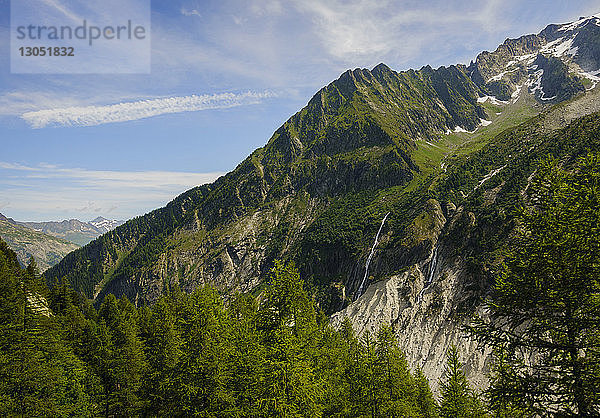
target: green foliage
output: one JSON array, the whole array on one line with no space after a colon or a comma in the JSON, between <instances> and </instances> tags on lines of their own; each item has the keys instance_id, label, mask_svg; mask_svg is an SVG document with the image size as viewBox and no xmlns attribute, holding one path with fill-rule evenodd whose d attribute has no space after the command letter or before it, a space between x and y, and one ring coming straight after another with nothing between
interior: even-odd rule
<instances>
[{"instance_id":1,"label":"green foliage","mask_svg":"<svg viewBox=\"0 0 600 418\"><path fill-rule=\"evenodd\" d=\"M440 416L446 418L451 418L484 417L486 415L479 400L469 386L460 362L456 346L451 346L447 354L447 362L443 377L440 382L442 397L440 404Z\"/></svg>"},{"instance_id":2,"label":"green foliage","mask_svg":"<svg viewBox=\"0 0 600 418\"><path fill-rule=\"evenodd\" d=\"M597 415L600 407L600 371L598 359L600 355L600 303L599 296L600 258L599 226L600 212L600 157L595 153L579 160L573 170L565 170L553 159L543 162L538 169L529 189L529 205L519 210L519 236L513 246L502 273L498 278L491 298L488 303L494 322L478 320L471 329L480 340L494 348L497 360L489 393L492 405L501 411L514 410L537 414L547 411L559 414Z\"/></svg>"},{"instance_id":3,"label":"green foliage","mask_svg":"<svg viewBox=\"0 0 600 418\"><path fill-rule=\"evenodd\" d=\"M94 413L94 405L89 395L93 392L93 379L88 379L87 371L83 362L77 358L65 340L62 332L54 318L48 316L48 309L43 303L46 288L40 278L33 260L25 270L21 269L14 253L0 239L0 413L4 416L65 416L86 415Z\"/></svg>"},{"instance_id":4,"label":"green foliage","mask_svg":"<svg viewBox=\"0 0 600 418\"><path fill-rule=\"evenodd\" d=\"M27 270L21 270L12 251L0 251L0 327L0 411L3 415L52 416L195 416L343 417L370 416L437 417L437 407L425 378L419 373L413 376L391 330L384 327L376 338L358 339L347 321L338 332L330 327L326 318L315 311L315 304L294 266L276 261L269 275L269 282L260 299L239 293L225 302L213 288L201 287L188 296L174 286L154 306L137 308L127 299L107 295L98 310L70 289L66 280L56 283L48 295L51 316L40 315L28 307L25 289L39 288L41 295L45 287L33 265Z\"/></svg>"}]
</instances>

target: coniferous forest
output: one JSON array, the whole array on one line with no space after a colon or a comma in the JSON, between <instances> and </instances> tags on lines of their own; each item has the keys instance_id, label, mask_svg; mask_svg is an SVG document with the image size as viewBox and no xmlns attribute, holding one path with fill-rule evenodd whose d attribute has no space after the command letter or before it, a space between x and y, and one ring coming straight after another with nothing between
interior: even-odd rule
<instances>
[{"instance_id":1,"label":"coniferous forest","mask_svg":"<svg viewBox=\"0 0 600 418\"><path fill-rule=\"evenodd\" d=\"M0 240L0 413L4 416L242 416L437 417L573 415L595 416L600 404L600 338L599 229L600 209L600 158L589 154L567 171L554 159L542 162L532 183L532 205L517 212L518 233L488 302L489 318L474 318L470 333L495 351L490 389L478 394L468 385L456 348L449 349L439 399L435 399L421 370L410 370L393 331L384 325L376 335L356 336L348 320L336 331L315 303L293 264L275 263L264 291L258 296L239 294L225 300L214 288L202 287L189 294L174 286L155 305L136 307L130 300L109 295L97 307L70 288L66 280L47 287L32 260L26 269L21 268L14 253Z\"/></svg>"},{"instance_id":2,"label":"coniferous forest","mask_svg":"<svg viewBox=\"0 0 600 418\"><path fill-rule=\"evenodd\" d=\"M37 274L33 263L25 270L19 267L13 252L1 243L1 304L0 411L1 415L57 416L438 416L437 407L425 378L418 370L411 373L390 329L382 329L379 334L358 339L348 322L338 332L331 329L325 316L317 312L294 266L278 264L272 269L270 285L260 301L253 296L241 294L226 302L210 287L201 288L189 295L173 288L154 306L137 308L128 300L109 295L97 309L70 289L67 283L59 283L48 290Z\"/></svg>"}]
</instances>

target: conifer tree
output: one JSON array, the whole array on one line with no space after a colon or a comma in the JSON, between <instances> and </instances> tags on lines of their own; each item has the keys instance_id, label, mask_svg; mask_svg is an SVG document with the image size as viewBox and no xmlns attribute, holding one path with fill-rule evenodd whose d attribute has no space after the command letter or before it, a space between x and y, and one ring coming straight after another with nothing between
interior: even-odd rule
<instances>
[{"instance_id":1,"label":"conifer tree","mask_svg":"<svg viewBox=\"0 0 600 418\"><path fill-rule=\"evenodd\" d=\"M528 205L518 212L519 233L488 303L492 321L477 320L470 330L484 343L492 347L498 357L489 394L492 406L528 411L534 414L548 413L584 416L600 415L600 222L600 155L587 155L571 170L567 171L554 160L547 160L540 165L530 185Z\"/></svg>"},{"instance_id":2,"label":"conifer tree","mask_svg":"<svg viewBox=\"0 0 600 418\"><path fill-rule=\"evenodd\" d=\"M440 383L442 398L440 404L440 416L446 418L458 418L481 417L486 416L480 402L469 386L465 375L462 369L462 365L459 359L457 347L453 345L448 351L446 368Z\"/></svg>"},{"instance_id":3,"label":"conifer tree","mask_svg":"<svg viewBox=\"0 0 600 418\"><path fill-rule=\"evenodd\" d=\"M418 368L414 376L416 396L416 402L417 408L420 413L420 415L426 418L435 418L439 417L438 406L433 396L429 383L420 368Z\"/></svg>"},{"instance_id":4,"label":"conifer tree","mask_svg":"<svg viewBox=\"0 0 600 418\"><path fill-rule=\"evenodd\" d=\"M321 390L311 358L312 345L316 339L315 335L318 331L314 306L303 287L303 283L294 265L277 262L271 271L269 283L264 302L260 308L260 327L267 350L265 361L265 379L260 402L264 412L268 415L277 416L320 416L322 407L319 401Z\"/></svg>"}]
</instances>

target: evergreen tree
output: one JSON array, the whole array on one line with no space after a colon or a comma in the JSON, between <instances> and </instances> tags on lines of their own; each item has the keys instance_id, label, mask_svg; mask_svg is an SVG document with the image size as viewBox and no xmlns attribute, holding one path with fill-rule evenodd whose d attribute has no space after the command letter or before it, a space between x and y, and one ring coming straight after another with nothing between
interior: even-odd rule
<instances>
[{"instance_id":1,"label":"evergreen tree","mask_svg":"<svg viewBox=\"0 0 600 418\"><path fill-rule=\"evenodd\" d=\"M477 320L472 328L473 333L483 342L494 348L497 360L489 394L492 405L502 409L526 410L532 413L575 414L581 416L600 415L600 222L600 155L590 155L580 160L572 171L567 171L551 159L542 163L532 181L529 193L531 197L529 206L521 209L518 215L519 233L502 274L497 280L493 294L488 303L492 321Z\"/></svg>"},{"instance_id":2,"label":"evergreen tree","mask_svg":"<svg viewBox=\"0 0 600 418\"><path fill-rule=\"evenodd\" d=\"M140 309L141 336L148 365L148 369L143 382L142 392L147 402L145 410L149 415L155 415L168 414L177 402L174 396L173 381L176 366L182 354L181 349L182 342L176 327L176 319L165 297L162 297L152 309L144 308Z\"/></svg>"},{"instance_id":3,"label":"evergreen tree","mask_svg":"<svg viewBox=\"0 0 600 418\"><path fill-rule=\"evenodd\" d=\"M378 359L380 366L378 371L380 374L376 379L377 383L377 396L381 411L380 415L392 417L409 416L417 412L416 401L415 383L409 370L405 355L398 346L398 344L392 329L388 326L384 326L379 329L376 345L376 350Z\"/></svg>"},{"instance_id":4,"label":"evergreen tree","mask_svg":"<svg viewBox=\"0 0 600 418\"><path fill-rule=\"evenodd\" d=\"M440 415L445 418L456 418L481 417L486 416L480 402L469 386L465 375L462 369L462 365L459 359L457 347L453 345L448 351L447 356L447 362L443 377L440 382L442 398L440 404Z\"/></svg>"},{"instance_id":5,"label":"evergreen tree","mask_svg":"<svg viewBox=\"0 0 600 418\"><path fill-rule=\"evenodd\" d=\"M230 339L230 333L227 323L227 318L222 300L214 289L208 288L198 288L190 295L186 302L181 299L179 306L178 326L181 331L182 343L181 347L182 355L174 370L173 387L176 399L171 414L184 416L199 415L215 415L231 409L234 404L234 400L227 387L231 372L228 346Z\"/></svg>"},{"instance_id":6,"label":"evergreen tree","mask_svg":"<svg viewBox=\"0 0 600 418\"><path fill-rule=\"evenodd\" d=\"M320 416L322 407L320 402L321 386L315 372L312 356L313 346L318 328L313 304L303 287L303 283L294 265L276 262L270 274L269 286L266 293L264 302L260 308L260 325L266 350L264 384L260 401L261 407L266 415L287 417L300 416Z\"/></svg>"},{"instance_id":7,"label":"evergreen tree","mask_svg":"<svg viewBox=\"0 0 600 418\"><path fill-rule=\"evenodd\" d=\"M108 295L103 302L99 311L100 326L95 334L99 343L97 346L100 351L101 355L97 357L98 362L96 366L103 381L105 393L104 408L106 415L115 414L122 416L132 416L142 407L138 391L141 384L143 370L145 366L145 361L141 343L138 336L135 312L135 307L125 298L119 301L112 295Z\"/></svg>"},{"instance_id":8,"label":"evergreen tree","mask_svg":"<svg viewBox=\"0 0 600 418\"><path fill-rule=\"evenodd\" d=\"M0 239L0 413L4 416L70 416L76 413L94 413L85 386L85 367L74 355L62 338L61 332L47 307L43 295L46 293L33 259L26 270L21 270L13 252Z\"/></svg>"},{"instance_id":9,"label":"evergreen tree","mask_svg":"<svg viewBox=\"0 0 600 418\"><path fill-rule=\"evenodd\" d=\"M439 417L438 406L433 396L428 382L421 369L419 368L416 372L414 378L415 382L416 400L416 404L421 416L427 418L435 418Z\"/></svg>"}]
</instances>

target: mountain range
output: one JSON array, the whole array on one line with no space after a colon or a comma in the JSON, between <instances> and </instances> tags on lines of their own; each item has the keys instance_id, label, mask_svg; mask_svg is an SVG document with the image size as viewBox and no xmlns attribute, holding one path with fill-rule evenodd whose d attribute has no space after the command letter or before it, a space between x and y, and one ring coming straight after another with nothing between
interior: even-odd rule
<instances>
[{"instance_id":1,"label":"mountain range","mask_svg":"<svg viewBox=\"0 0 600 418\"><path fill-rule=\"evenodd\" d=\"M233 171L213 182L184 192L166 206L129 221L71 253L44 274L50 282L63 277L87 297L100 302L108 293L127 297L137 304L154 303L167 288L177 285L187 292L209 283L227 296L239 291L261 294L269 270L277 259L294 261L322 308L336 325L349 318L358 332L373 331L383 324L391 325L412 367L421 367L434 386L443 370L444 355L451 344L458 346L470 380L483 387L490 354L482 351L461 330L472 313L479 312L515 230L514 209L528 201L528 184L540 159L552 154L566 165L600 145L600 88L600 18L593 16L562 25L550 25L538 34L507 40L493 52L482 52L471 64L396 72L382 63L371 69L349 70L314 95L307 105L276 130L265 146L256 150Z\"/></svg>"},{"instance_id":2,"label":"mountain range","mask_svg":"<svg viewBox=\"0 0 600 418\"><path fill-rule=\"evenodd\" d=\"M110 220L102 217L98 217L88 222L84 222L74 219L59 221L35 222L23 222L8 218L0 213L0 220L8 222L12 224L21 226L71 242L79 246L85 245L105 233L124 223L124 221Z\"/></svg>"},{"instance_id":3,"label":"mountain range","mask_svg":"<svg viewBox=\"0 0 600 418\"><path fill-rule=\"evenodd\" d=\"M29 264L31 257L34 257L36 264L41 272L56 264L68 253L80 247L80 246L60 238L11 222L0 214L0 236L17 255L18 261L23 267Z\"/></svg>"},{"instance_id":4,"label":"mountain range","mask_svg":"<svg viewBox=\"0 0 600 418\"><path fill-rule=\"evenodd\" d=\"M35 259L38 267L42 272L55 265L68 253L86 244L107 232L124 223L123 221L109 220L100 216L89 222L83 222L76 219L66 220L59 222L54 221L46 222L19 222L0 213L0 237L5 240L11 249L17 254L19 262L24 266L28 265L31 257Z\"/></svg>"}]
</instances>

